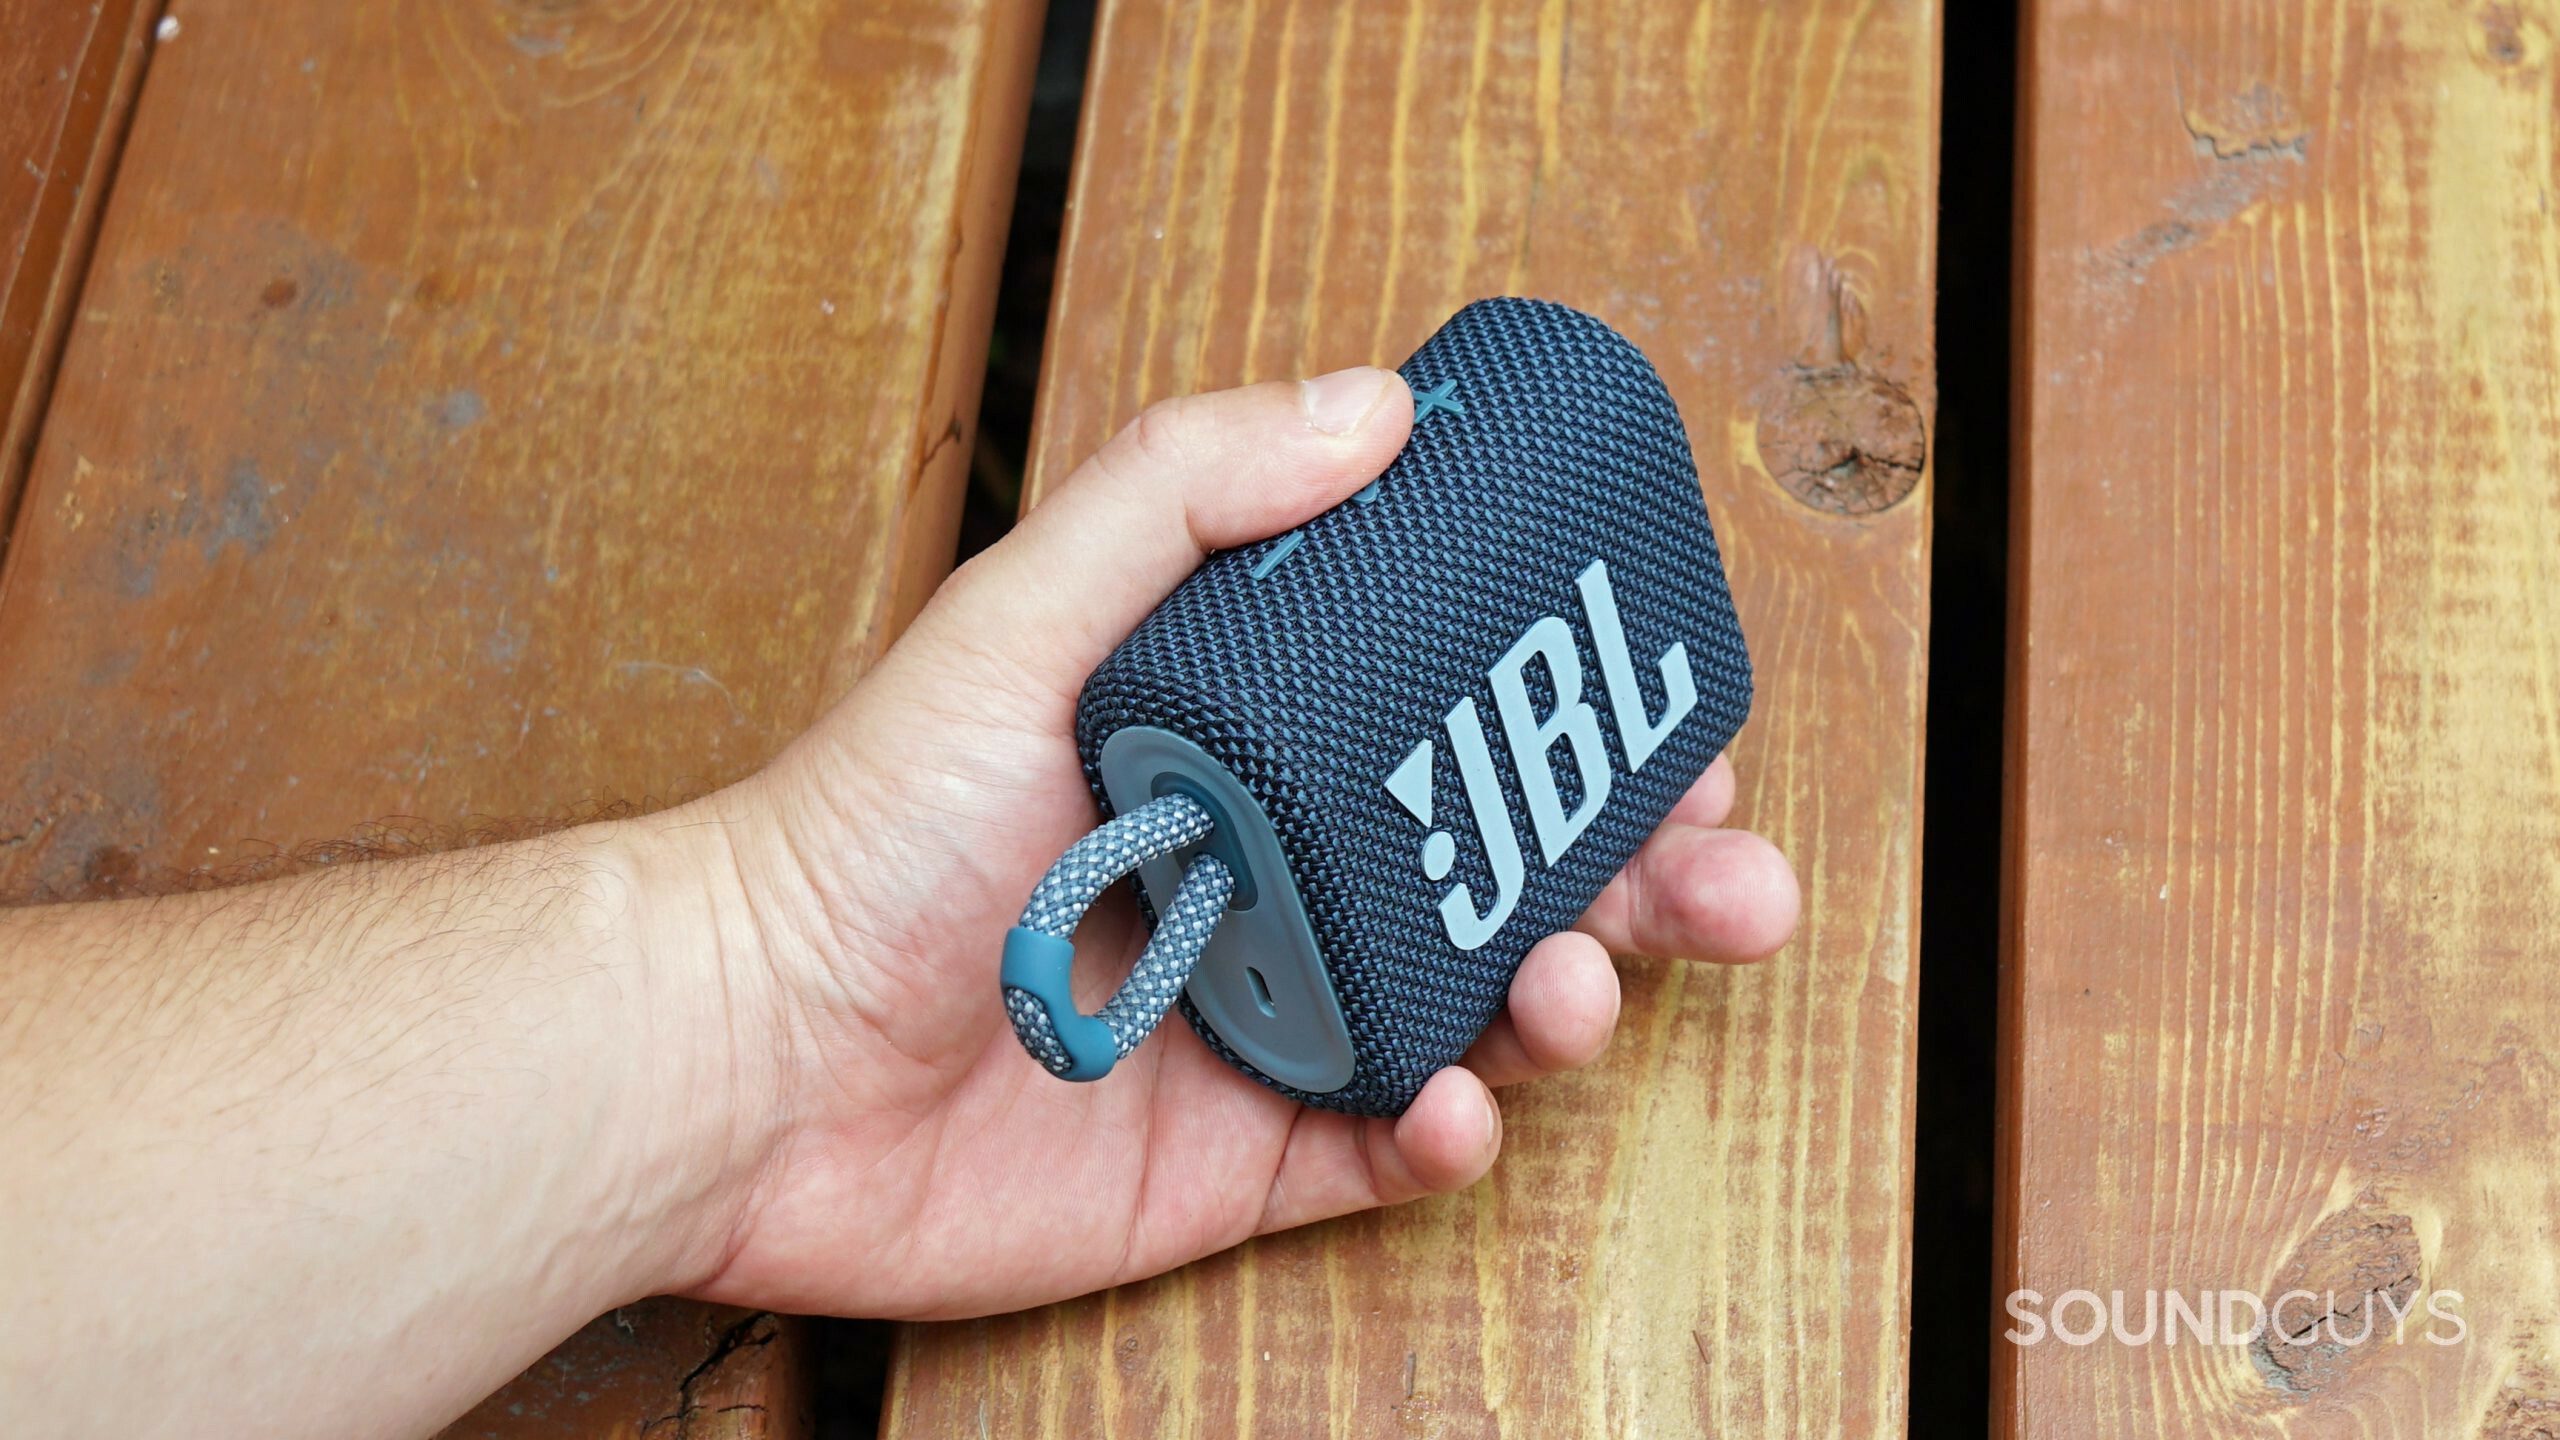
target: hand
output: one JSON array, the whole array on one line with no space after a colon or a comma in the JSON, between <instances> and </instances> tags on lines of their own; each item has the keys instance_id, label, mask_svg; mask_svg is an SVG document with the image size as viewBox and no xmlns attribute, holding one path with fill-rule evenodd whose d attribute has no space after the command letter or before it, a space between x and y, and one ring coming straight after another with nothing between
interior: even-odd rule
<instances>
[{"instance_id":1,"label":"hand","mask_svg":"<svg viewBox=\"0 0 2560 1440\"><path fill-rule=\"evenodd\" d=\"M793 1310L935 1318L1018 1308L1152 1275L1257 1234L1470 1185L1494 1162L1502 1131L1493 1089L1589 1062L1608 1041L1620 1003L1612 949L1735 962L1765 957L1790 935L1799 904L1793 874L1771 845L1721 825L1734 798L1732 767L1719 759L1575 931L1541 941L1516 976L1507 1014L1394 1121L1308 1110L1231 1070L1175 1019L1097 1084L1060 1083L1022 1053L1003 1015L996 978L1001 940L1044 868L1097 819L1071 736L1076 695L1087 674L1207 553L1275 535L1339 502L1378 474L1405 443L1413 400L1398 376L1367 368L1167 402L1150 409L1034 509L1014 534L954 575L911 629L849 697L760 777L663 817L658 832L679 844L725 837L720 928L743 1105L771 1122L713 1268L684 1282L702 1296ZM1080 990L1093 997L1123 973L1144 937L1122 886L1080 932Z\"/></svg>"}]
</instances>

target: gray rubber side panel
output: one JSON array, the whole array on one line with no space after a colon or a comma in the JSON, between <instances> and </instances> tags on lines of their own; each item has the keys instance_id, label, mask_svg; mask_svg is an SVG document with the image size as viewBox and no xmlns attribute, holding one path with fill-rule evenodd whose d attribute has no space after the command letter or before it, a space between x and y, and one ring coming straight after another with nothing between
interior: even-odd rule
<instances>
[{"instance_id":1,"label":"gray rubber side panel","mask_svg":"<svg viewBox=\"0 0 2560 1440\"><path fill-rule=\"evenodd\" d=\"M1151 726L1128 726L1109 736L1099 757L1103 783L1115 813L1126 813L1175 788L1203 801L1221 820L1206 848L1237 870L1238 890L1185 989L1195 1008L1231 1049L1267 1076L1313 1095L1339 1090L1353 1078L1354 1054L1349 1032L1280 847L1258 803L1227 770L1182 736ZM1185 852L1147 862L1137 873L1150 898L1174 895L1189 855ZM1270 1003L1267 1011L1247 969L1258 972Z\"/></svg>"}]
</instances>

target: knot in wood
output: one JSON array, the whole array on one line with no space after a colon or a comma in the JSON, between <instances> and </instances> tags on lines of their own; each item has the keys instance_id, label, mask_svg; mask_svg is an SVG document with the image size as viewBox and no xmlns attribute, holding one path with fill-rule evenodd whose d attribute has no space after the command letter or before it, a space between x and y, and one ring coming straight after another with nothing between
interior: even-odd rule
<instances>
[{"instance_id":1,"label":"knot in wood","mask_svg":"<svg viewBox=\"0 0 2560 1440\"><path fill-rule=\"evenodd\" d=\"M1887 509L1909 494L1918 483L1927 451L1919 407L1899 387L1855 365L1793 370L1761 413L1758 448L1769 473L1794 497L1813 508L1842 515L1868 515Z\"/></svg>"},{"instance_id":2,"label":"knot in wood","mask_svg":"<svg viewBox=\"0 0 2560 1440\"><path fill-rule=\"evenodd\" d=\"M2387 1349L2401 1319L2419 1304L2423 1262L2410 1217L2384 1209L2369 1196L2323 1218L2278 1271L2264 1299L2269 1308L2264 1328L2251 1345L2252 1358L2263 1377L2278 1391L2299 1396L2328 1389L2344 1380L2352 1366L2371 1354Z\"/></svg>"}]
</instances>

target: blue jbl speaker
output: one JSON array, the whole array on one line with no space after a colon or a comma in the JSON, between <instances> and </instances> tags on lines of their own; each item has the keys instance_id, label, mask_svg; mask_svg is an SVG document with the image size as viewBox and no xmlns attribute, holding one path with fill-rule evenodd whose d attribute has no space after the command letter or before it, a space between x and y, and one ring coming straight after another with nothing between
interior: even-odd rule
<instances>
[{"instance_id":1,"label":"blue jbl speaker","mask_svg":"<svg viewBox=\"0 0 2560 1440\"><path fill-rule=\"evenodd\" d=\"M1210 558L1091 675L1080 700L1075 738L1109 822L1073 847L1042 882L1005 945L1002 997L1027 1049L1056 1075L1090 1080L1134 1048L1175 1001L1207 1045L1246 1074L1310 1105L1377 1116L1401 1113L1434 1071L1457 1061L1502 1007L1512 976L1533 943L1574 923L1730 739L1750 709L1750 666L1681 419L1655 371L1636 348L1595 318L1554 303L1505 298L1470 304L1400 368L1417 401L1409 446L1372 486L1294 532ZM1127 982L1097 1014L1079 1013L1067 984L1075 921L1104 888L1135 871L1155 932Z\"/></svg>"}]
</instances>

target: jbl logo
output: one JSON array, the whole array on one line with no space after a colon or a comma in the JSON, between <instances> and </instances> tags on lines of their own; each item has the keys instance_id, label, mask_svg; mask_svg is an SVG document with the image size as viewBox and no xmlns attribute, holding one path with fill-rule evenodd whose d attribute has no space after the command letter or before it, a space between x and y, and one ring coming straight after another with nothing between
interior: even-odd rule
<instances>
[{"instance_id":1,"label":"jbl logo","mask_svg":"<svg viewBox=\"0 0 2560 1440\"><path fill-rule=\"evenodd\" d=\"M1583 695L1583 674L1573 631L1564 619L1551 615L1536 620L1492 669L1487 678L1545 866L1552 867L1606 806L1613 772L1597 714ZM1439 907L1449 939L1460 951L1480 948L1502 928L1521 894L1525 862L1475 700L1462 697L1443 722L1496 889L1492 904L1480 912L1467 885L1452 884ZM1658 662L1667 705L1659 720L1648 719L1605 563L1595 560L1576 579L1629 774L1636 773L1695 707L1696 691L1685 643L1674 643ZM1428 828L1434 816L1434 741L1425 738L1387 778L1386 789ZM1434 882L1446 877L1456 862L1456 840L1445 830L1431 829L1420 850L1424 874ZM1559 743L1570 750L1580 779L1578 804L1567 814L1557 784L1554 756ZM1543 665L1552 683L1553 706L1538 716L1524 676L1532 661Z\"/></svg>"}]
</instances>

